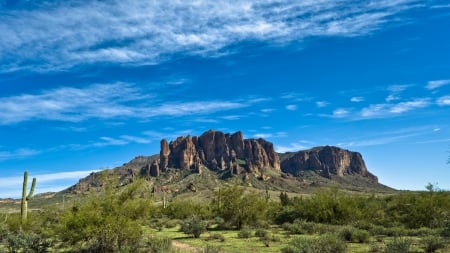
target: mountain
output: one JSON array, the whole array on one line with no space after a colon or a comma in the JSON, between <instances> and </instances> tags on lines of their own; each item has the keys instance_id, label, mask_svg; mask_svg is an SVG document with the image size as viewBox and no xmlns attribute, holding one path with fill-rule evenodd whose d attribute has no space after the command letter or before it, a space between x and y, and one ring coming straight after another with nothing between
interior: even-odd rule
<instances>
[{"instance_id":1,"label":"mountain","mask_svg":"<svg viewBox=\"0 0 450 253\"><path fill-rule=\"evenodd\" d=\"M282 171L295 176L301 176L301 173L305 171L313 171L324 177L331 178L332 175L343 177L347 175L359 175L368 179L375 183L378 183L378 179L376 176L369 172L360 153L354 152L331 146L326 146L322 147L316 147L309 150L296 152L290 155L285 155L281 165Z\"/></svg>"},{"instance_id":2,"label":"mountain","mask_svg":"<svg viewBox=\"0 0 450 253\"><path fill-rule=\"evenodd\" d=\"M196 180L196 184L213 186L225 181L243 184L263 189L268 187L275 190L295 191L299 192L310 186L331 185L357 190L377 189L382 190L390 190L386 186L379 184L376 176L369 172L360 153L354 152L331 146L316 147L309 150L279 154L275 152L273 144L261 138L257 139L245 139L240 131L233 134L210 130L199 136L181 136L169 142L165 139L161 140L160 154L151 156L140 156L125 164L115 169L92 174L82 179L75 185L67 189L66 192L77 193L103 186L105 177L115 175L118 186L125 185L131 182L137 177L143 177L155 187L155 185L173 184L178 192L177 180L182 180L191 174L203 175L216 183ZM187 185L192 186L193 181Z\"/></svg>"}]
</instances>

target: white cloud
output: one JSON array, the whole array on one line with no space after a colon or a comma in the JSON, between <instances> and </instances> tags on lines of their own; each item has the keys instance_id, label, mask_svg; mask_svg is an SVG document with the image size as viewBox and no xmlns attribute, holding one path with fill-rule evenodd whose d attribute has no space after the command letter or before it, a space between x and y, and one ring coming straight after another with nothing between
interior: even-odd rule
<instances>
[{"instance_id":1,"label":"white cloud","mask_svg":"<svg viewBox=\"0 0 450 253\"><path fill-rule=\"evenodd\" d=\"M0 161L15 159L20 159L28 157L37 155L41 153L42 152L37 150L26 148L22 148L12 151L0 151Z\"/></svg>"},{"instance_id":2,"label":"white cloud","mask_svg":"<svg viewBox=\"0 0 450 253\"><path fill-rule=\"evenodd\" d=\"M446 79L444 80L437 80L429 81L426 86L427 89L432 90L436 89L443 86L448 85L450 84L450 79Z\"/></svg>"},{"instance_id":3,"label":"white cloud","mask_svg":"<svg viewBox=\"0 0 450 253\"><path fill-rule=\"evenodd\" d=\"M13 71L21 69L30 69L34 71L44 71L65 69L82 64L113 63L134 65L157 64L170 58L172 54L181 54L208 56L226 54L229 46L242 41L257 41L280 45L292 42L298 42L308 37L327 36L358 36L368 34L379 29L388 22L401 20L396 14L418 6L414 0L380 1L371 2L347 0L341 1L326 0L316 1L290 1L268 0L263 2L254 0L181 1L171 0L163 1L115 0L106 2L92 1L69 1L47 2L41 5L36 4L25 9L3 10L0 19L0 29L2 33L0 44L1 71Z\"/></svg>"},{"instance_id":4,"label":"white cloud","mask_svg":"<svg viewBox=\"0 0 450 253\"><path fill-rule=\"evenodd\" d=\"M147 118L162 116L172 116L177 117L191 115L199 115L231 110L248 107L256 103L267 101L266 99L248 99L241 101L222 101L218 100L208 101L199 101L177 102L159 104L151 99L154 95L141 95L149 93L130 84L118 83L113 84L100 84L82 88L64 87L46 91L36 94L24 94L16 96L6 97L0 97L0 124L7 125L32 120L44 120L74 122L78 122L93 119L134 118L149 119Z\"/></svg>"},{"instance_id":5,"label":"white cloud","mask_svg":"<svg viewBox=\"0 0 450 253\"><path fill-rule=\"evenodd\" d=\"M322 108L327 106L330 104L326 101L317 101L316 104L317 107Z\"/></svg>"},{"instance_id":6,"label":"white cloud","mask_svg":"<svg viewBox=\"0 0 450 253\"><path fill-rule=\"evenodd\" d=\"M275 109L271 108L263 108L265 109L261 109L261 112L265 113L269 113L275 111Z\"/></svg>"},{"instance_id":7,"label":"white cloud","mask_svg":"<svg viewBox=\"0 0 450 253\"><path fill-rule=\"evenodd\" d=\"M347 109L341 108L337 108L339 109L334 110L332 116L336 118L341 118L346 116L349 115L349 111Z\"/></svg>"},{"instance_id":8,"label":"white cloud","mask_svg":"<svg viewBox=\"0 0 450 253\"><path fill-rule=\"evenodd\" d=\"M364 97L353 97L349 100L352 102L356 103L363 102L364 101Z\"/></svg>"},{"instance_id":9,"label":"white cloud","mask_svg":"<svg viewBox=\"0 0 450 253\"><path fill-rule=\"evenodd\" d=\"M292 105L288 105L284 108L286 108L286 110L292 111L296 111L297 109L297 105L294 105L290 104Z\"/></svg>"},{"instance_id":10,"label":"white cloud","mask_svg":"<svg viewBox=\"0 0 450 253\"><path fill-rule=\"evenodd\" d=\"M410 101L395 103L397 104L387 104L389 103L381 104L374 104L364 108L360 112L360 116L363 118L372 118L389 117L399 115L416 109L428 107L430 103L428 98L423 98L419 99L415 99Z\"/></svg>"},{"instance_id":11,"label":"white cloud","mask_svg":"<svg viewBox=\"0 0 450 253\"><path fill-rule=\"evenodd\" d=\"M409 84L404 84L400 85L396 84L397 85L392 85L388 87L388 91L395 93L399 93L404 91L410 87L412 86Z\"/></svg>"},{"instance_id":12,"label":"white cloud","mask_svg":"<svg viewBox=\"0 0 450 253\"><path fill-rule=\"evenodd\" d=\"M450 105L450 96L444 96L439 98L438 97L437 104L440 106L446 106Z\"/></svg>"},{"instance_id":13,"label":"white cloud","mask_svg":"<svg viewBox=\"0 0 450 253\"><path fill-rule=\"evenodd\" d=\"M286 137L287 135L287 133L285 132L277 132L275 133L257 133L253 135L255 139L256 138L261 138L265 139L270 138L275 138Z\"/></svg>"},{"instance_id":14,"label":"white cloud","mask_svg":"<svg viewBox=\"0 0 450 253\"><path fill-rule=\"evenodd\" d=\"M78 171L62 172L46 174L34 174L30 172L29 175L30 178L36 177L37 180L35 193L52 192L60 191L66 188L75 183L80 179L89 175L91 173L99 170L84 170L82 171ZM10 177L4 177L0 178L0 198L18 198L21 194L21 188L17 186L22 184L23 180L23 175L18 176Z\"/></svg>"},{"instance_id":15,"label":"white cloud","mask_svg":"<svg viewBox=\"0 0 450 253\"><path fill-rule=\"evenodd\" d=\"M391 94L387 96L385 100L387 101L385 102L391 102L396 100L400 100L401 99L400 97L393 94Z\"/></svg>"},{"instance_id":16,"label":"white cloud","mask_svg":"<svg viewBox=\"0 0 450 253\"><path fill-rule=\"evenodd\" d=\"M389 111L392 113L397 114L398 114L410 111L414 109L427 107L429 104L429 100L427 99L416 99L416 100L404 102L399 103L392 106Z\"/></svg>"},{"instance_id":17,"label":"white cloud","mask_svg":"<svg viewBox=\"0 0 450 253\"><path fill-rule=\"evenodd\" d=\"M279 145L275 146L275 150L279 153L294 152L311 148L312 144L311 142L307 141L301 141L297 142L291 143L290 144L286 146L282 145Z\"/></svg>"}]
</instances>

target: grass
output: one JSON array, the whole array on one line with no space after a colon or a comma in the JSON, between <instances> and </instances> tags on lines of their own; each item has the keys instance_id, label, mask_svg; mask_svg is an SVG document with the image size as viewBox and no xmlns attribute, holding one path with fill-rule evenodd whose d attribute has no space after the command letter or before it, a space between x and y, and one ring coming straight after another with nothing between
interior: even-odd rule
<instances>
[{"instance_id":1,"label":"grass","mask_svg":"<svg viewBox=\"0 0 450 253\"><path fill-rule=\"evenodd\" d=\"M269 241L269 246L267 246L261 238L254 236L255 229L252 230L253 234L251 238L239 238L238 235L239 231L231 230L216 230L206 232L196 239L179 231L179 226L176 227L152 232L159 236L163 236L192 246L199 249L203 248L207 245L219 246L224 252L232 253L247 252L261 252L265 253L274 252L281 252L281 249L285 247L290 240L296 237L313 238L318 237L318 234L310 235L289 235L283 230L276 226L269 229L271 235L276 237L278 241ZM365 243L347 243L347 252L352 253L368 253L373 248L379 248L382 253L386 244L394 239L394 237L386 237L381 241L377 241L375 237L371 237L369 242ZM405 237L412 241L411 253L415 253L424 252L422 246L421 237ZM208 240L211 234L220 234L226 239L222 242L219 240ZM450 248L448 244L446 248L436 251L439 253L450 252Z\"/></svg>"}]
</instances>

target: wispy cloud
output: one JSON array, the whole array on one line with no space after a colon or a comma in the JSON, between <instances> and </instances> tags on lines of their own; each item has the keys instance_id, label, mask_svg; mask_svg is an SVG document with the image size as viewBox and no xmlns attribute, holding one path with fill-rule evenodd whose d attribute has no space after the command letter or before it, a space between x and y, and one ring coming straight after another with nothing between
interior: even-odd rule
<instances>
[{"instance_id":1,"label":"wispy cloud","mask_svg":"<svg viewBox=\"0 0 450 253\"><path fill-rule=\"evenodd\" d=\"M423 136L435 131L433 126L422 126L420 127L415 127L399 129L391 131L383 132L378 132L372 135L364 136L359 137L347 142L339 143L336 145L343 147L354 147L373 146L382 145L399 142L403 141L408 140L412 137Z\"/></svg>"},{"instance_id":2,"label":"wispy cloud","mask_svg":"<svg viewBox=\"0 0 450 253\"><path fill-rule=\"evenodd\" d=\"M317 107L321 108L325 107L329 105L329 102L325 101L317 101L316 104Z\"/></svg>"},{"instance_id":3,"label":"wispy cloud","mask_svg":"<svg viewBox=\"0 0 450 253\"><path fill-rule=\"evenodd\" d=\"M363 102L365 100L364 97L359 97L361 96L357 97L353 97L349 100L352 102L356 103Z\"/></svg>"},{"instance_id":4,"label":"wispy cloud","mask_svg":"<svg viewBox=\"0 0 450 253\"><path fill-rule=\"evenodd\" d=\"M374 104L364 108L360 112L360 116L363 118L371 118L388 117L397 116L415 109L424 108L430 105L430 102L428 98L422 98L420 99L416 99L409 101L401 102L393 104L393 103Z\"/></svg>"},{"instance_id":5,"label":"wispy cloud","mask_svg":"<svg viewBox=\"0 0 450 253\"><path fill-rule=\"evenodd\" d=\"M350 114L349 110L343 108L339 108L335 110L334 109L332 116L332 117L337 118L342 118L348 116Z\"/></svg>"},{"instance_id":6,"label":"wispy cloud","mask_svg":"<svg viewBox=\"0 0 450 253\"><path fill-rule=\"evenodd\" d=\"M218 100L206 101L194 101L176 102L159 104L157 99L150 100L155 97L141 89L130 84L118 83L113 84L100 84L82 88L64 87L46 91L36 94L24 94L16 96L0 98L0 124L7 125L32 120L50 120L55 121L78 122L90 119L137 118L146 119L153 117L164 116L180 117L180 116L208 114L218 112L248 107L254 104L266 101L265 99L247 99L240 101L222 101Z\"/></svg>"},{"instance_id":7,"label":"wispy cloud","mask_svg":"<svg viewBox=\"0 0 450 253\"><path fill-rule=\"evenodd\" d=\"M272 138L277 138L286 137L287 135L287 133L285 132L278 132L274 133L257 133L252 136L255 138L261 138L265 139Z\"/></svg>"},{"instance_id":8,"label":"wispy cloud","mask_svg":"<svg viewBox=\"0 0 450 253\"><path fill-rule=\"evenodd\" d=\"M285 106L286 110L292 111L296 111L297 109L297 105L289 104L291 105L287 105L286 108Z\"/></svg>"},{"instance_id":9,"label":"wispy cloud","mask_svg":"<svg viewBox=\"0 0 450 253\"><path fill-rule=\"evenodd\" d=\"M437 99L437 104L440 106L446 106L450 105L450 96L444 96Z\"/></svg>"},{"instance_id":10,"label":"wispy cloud","mask_svg":"<svg viewBox=\"0 0 450 253\"><path fill-rule=\"evenodd\" d=\"M281 153L290 152L294 152L311 148L313 145L313 143L309 141L297 141L299 142L295 142L288 144L290 145L279 145L275 146L275 148L276 152Z\"/></svg>"},{"instance_id":11,"label":"wispy cloud","mask_svg":"<svg viewBox=\"0 0 450 253\"><path fill-rule=\"evenodd\" d=\"M411 87L413 85L407 84L400 84L402 85L395 84L397 85L392 85L387 88L387 90L391 93L386 97L385 101L388 102L390 102L398 100L399 100L402 98L398 95L401 93Z\"/></svg>"},{"instance_id":12,"label":"wispy cloud","mask_svg":"<svg viewBox=\"0 0 450 253\"><path fill-rule=\"evenodd\" d=\"M126 0L105 2L91 1L68 1L46 2L42 5L34 4L22 9L9 10L4 8L0 17L0 29L2 33L0 40L1 71L13 71L23 69L42 71L65 69L84 64L112 63L133 65L156 64L169 58L174 54L214 56L228 53L229 46L241 41L254 41L267 42L277 45L301 41L307 37L328 36L343 36L348 37L368 34L379 29L389 22L402 20L395 14L417 7L417 0L376 1L372 2L346 0L342 1L325 0L317 1L281 1L277 0L259 1L230 0L207 1L150 1Z\"/></svg>"},{"instance_id":13,"label":"wispy cloud","mask_svg":"<svg viewBox=\"0 0 450 253\"><path fill-rule=\"evenodd\" d=\"M77 171L63 172L44 174L36 174L30 173L30 177L37 177L36 193L51 192L61 191L62 190L77 182L80 179L89 175L91 173L99 170L83 170L81 171ZM21 185L23 181L23 177L21 174L20 176L10 177L0 177L0 198L10 197L15 198L19 197L21 194L21 188L18 188L17 185Z\"/></svg>"},{"instance_id":14,"label":"wispy cloud","mask_svg":"<svg viewBox=\"0 0 450 253\"><path fill-rule=\"evenodd\" d=\"M20 149L19 149L11 151L0 151L0 161L17 159L21 159L37 155L41 153L41 151L27 148L22 148Z\"/></svg>"},{"instance_id":15,"label":"wispy cloud","mask_svg":"<svg viewBox=\"0 0 450 253\"><path fill-rule=\"evenodd\" d=\"M446 79L444 80L437 80L429 81L426 86L427 89L432 90L436 89L443 86L448 85L450 84L450 79Z\"/></svg>"}]
</instances>

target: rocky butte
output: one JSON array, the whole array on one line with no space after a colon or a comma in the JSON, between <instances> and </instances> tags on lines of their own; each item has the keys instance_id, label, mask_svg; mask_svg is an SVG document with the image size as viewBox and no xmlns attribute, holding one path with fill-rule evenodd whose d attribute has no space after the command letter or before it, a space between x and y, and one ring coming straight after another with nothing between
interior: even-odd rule
<instances>
[{"instance_id":1,"label":"rocky butte","mask_svg":"<svg viewBox=\"0 0 450 253\"><path fill-rule=\"evenodd\" d=\"M360 153L354 152L331 146L325 146L321 147L316 147L309 150L297 152L282 161L281 166L283 172L288 173L294 176L299 176L302 171L313 171L324 177L331 178L331 175L336 175L342 177L348 175L353 175L357 174L370 179L373 183L378 183L378 178L369 172Z\"/></svg>"},{"instance_id":2,"label":"rocky butte","mask_svg":"<svg viewBox=\"0 0 450 253\"><path fill-rule=\"evenodd\" d=\"M164 138L161 142L160 161L159 169L163 172L170 168L189 169L195 172L201 172L201 168L204 167L214 171L230 170L230 174L239 174L244 171L248 172L257 173L262 169L269 168L280 172L280 162L278 154L274 150L273 144L263 139L244 139L241 131L231 134L225 134L221 132L211 130L204 133L200 136L195 136L179 137L175 140L168 143Z\"/></svg>"},{"instance_id":3,"label":"rocky butte","mask_svg":"<svg viewBox=\"0 0 450 253\"><path fill-rule=\"evenodd\" d=\"M115 169L121 185L125 185L133 181L136 176L155 177L159 177L170 169L181 170L188 170L194 173L201 173L203 169L219 172L223 172L228 175L253 174L264 179L265 174L271 169L271 175L289 176L303 178L304 172L311 171L323 177L331 179L336 176L343 177L350 175L357 175L373 183L378 185L378 178L369 172L360 153L354 152L331 146L316 147L308 150L281 154L275 152L273 144L261 138L257 139L244 139L241 131L231 134L210 130L199 136L181 136L169 142L165 139L161 140L161 147L160 154L147 157L141 156L136 158L124 165ZM91 187L100 187L102 183L101 176L97 173L93 173L68 189L73 192L80 192Z\"/></svg>"}]
</instances>

